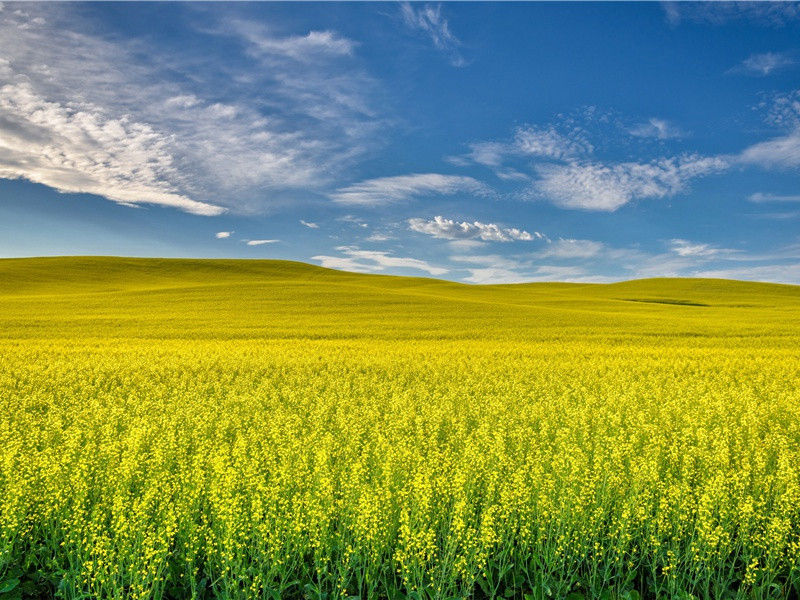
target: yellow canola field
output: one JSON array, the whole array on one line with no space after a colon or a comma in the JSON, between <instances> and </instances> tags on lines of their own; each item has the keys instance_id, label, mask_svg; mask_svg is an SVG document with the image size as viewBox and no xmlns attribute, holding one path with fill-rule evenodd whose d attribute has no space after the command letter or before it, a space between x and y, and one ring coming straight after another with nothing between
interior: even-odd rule
<instances>
[{"instance_id":1,"label":"yellow canola field","mask_svg":"<svg viewBox=\"0 0 800 600\"><path fill-rule=\"evenodd\" d=\"M0 260L0 597L114 598L391 598L571 598L797 598L800 581L800 287L706 280L654 280L605 285L466 286L433 280L355 275L278 261L207 261L94 258Z\"/></svg>"}]
</instances>

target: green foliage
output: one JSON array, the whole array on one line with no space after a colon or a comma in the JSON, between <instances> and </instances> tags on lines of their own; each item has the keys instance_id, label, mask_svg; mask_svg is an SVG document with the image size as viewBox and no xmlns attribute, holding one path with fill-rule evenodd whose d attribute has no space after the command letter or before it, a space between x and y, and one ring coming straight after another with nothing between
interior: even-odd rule
<instances>
[{"instance_id":1,"label":"green foliage","mask_svg":"<svg viewBox=\"0 0 800 600\"><path fill-rule=\"evenodd\" d=\"M468 598L611 600L797 597L800 584L800 287L716 280L647 280L608 285L469 286L433 280L349 274L281 261L207 261L93 258L0 260L0 600L23 598L278 598L418 600Z\"/></svg>"}]
</instances>

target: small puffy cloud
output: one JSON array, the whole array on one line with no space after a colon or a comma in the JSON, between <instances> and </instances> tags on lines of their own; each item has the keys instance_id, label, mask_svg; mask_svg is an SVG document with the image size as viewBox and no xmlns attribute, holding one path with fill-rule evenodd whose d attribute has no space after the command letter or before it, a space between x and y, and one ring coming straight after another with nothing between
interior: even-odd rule
<instances>
[{"instance_id":1,"label":"small puffy cloud","mask_svg":"<svg viewBox=\"0 0 800 600\"><path fill-rule=\"evenodd\" d=\"M651 118L646 123L642 123L629 130L630 134L637 137L652 138L661 140L679 138L685 135L681 129L665 120L656 118Z\"/></svg>"},{"instance_id":2,"label":"small puffy cloud","mask_svg":"<svg viewBox=\"0 0 800 600\"><path fill-rule=\"evenodd\" d=\"M277 243L281 240L275 239L260 239L258 240L249 240L245 243L249 246L257 246L269 244Z\"/></svg>"},{"instance_id":3,"label":"small puffy cloud","mask_svg":"<svg viewBox=\"0 0 800 600\"><path fill-rule=\"evenodd\" d=\"M772 52L752 55L729 71L735 73L757 76L766 76L776 71L795 65L797 61L790 53Z\"/></svg>"},{"instance_id":4,"label":"small puffy cloud","mask_svg":"<svg viewBox=\"0 0 800 600\"><path fill-rule=\"evenodd\" d=\"M345 256L316 255L312 259L320 262L324 267L364 272L376 272L391 268L398 268L420 270L435 276L442 275L448 272L448 269L435 266L423 260L407 257L397 257L386 251L363 250L354 246L340 246L335 249Z\"/></svg>"},{"instance_id":5,"label":"small puffy cloud","mask_svg":"<svg viewBox=\"0 0 800 600\"><path fill-rule=\"evenodd\" d=\"M225 239L230 238L230 237L233 232L231 231L220 231L215 234L216 239Z\"/></svg>"},{"instance_id":6,"label":"small puffy cloud","mask_svg":"<svg viewBox=\"0 0 800 600\"><path fill-rule=\"evenodd\" d=\"M407 201L417 197L433 194L442 195L451 195L457 193L465 193L482 196L487 196L492 192L487 186L471 177L428 173L378 178L367 180L341 188L330 194L330 198L336 203L350 205L377 206Z\"/></svg>"},{"instance_id":7,"label":"small puffy cloud","mask_svg":"<svg viewBox=\"0 0 800 600\"><path fill-rule=\"evenodd\" d=\"M540 253L539 256L566 259L582 259L594 257L600 253L605 247L603 243L591 240L573 239L560 239L549 244L547 248Z\"/></svg>"},{"instance_id":8,"label":"small puffy cloud","mask_svg":"<svg viewBox=\"0 0 800 600\"><path fill-rule=\"evenodd\" d=\"M644 163L621 163L609 165L598 163L577 163L540 165L535 168L540 178L532 185L535 192L562 208L612 212L636 199L668 197L684 190L692 178L722 171L729 167L729 161L722 157L701 157L696 154Z\"/></svg>"},{"instance_id":9,"label":"small puffy cloud","mask_svg":"<svg viewBox=\"0 0 800 600\"><path fill-rule=\"evenodd\" d=\"M439 216L431 220L420 218L412 218L408 220L410 230L438 238L452 240L473 240L477 239L485 241L503 242L520 241L530 241L536 239L543 239L543 235L538 232L531 233L515 228L505 228L493 223L483 223L478 221L470 222L459 222Z\"/></svg>"},{"instance_id":10,"label":"small puffy cloud","mask_svg":"<svg viewBox=\"0 0 800 600\"><path fill-rule=\"evenodd\" d=\"M316 223L312 222L308 222L304 220L301 219L299 222L304 226L308 228L314 229L318 229L319 225Z\"/></svg>"}]
</instances>

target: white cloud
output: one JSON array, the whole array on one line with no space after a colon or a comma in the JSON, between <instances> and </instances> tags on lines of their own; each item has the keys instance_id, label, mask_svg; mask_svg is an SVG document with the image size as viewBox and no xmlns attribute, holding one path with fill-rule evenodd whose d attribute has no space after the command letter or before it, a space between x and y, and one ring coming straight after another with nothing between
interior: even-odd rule
<instances>
[{"instance_id":1,"label":"white cloud","mask_svg":"<svg viewBox=\"0 0 800 600\"><path fill-rule=\"evenodd\" d=\"M370 179L338 189L329 196L337 203L352 205L375 206L406 201L416 197L432 194L440 194L451 195L457 193L465 193L482 196L490 195L491 191L487 186L471 177L428 173Z\"/></svg>"},{"instance_id":2,"label":"white cloud","mask_svg":"<svg viewBox=\"0 0 800 600\"><path fill-rule=\"evenodd\" d=\"M540 165L535 168L540 178L534 184L534 191L562 208L602 211L614 211L635 199L668 197L684 190L689 180L696 177L722 171L728 167L728 160L722 157L702 157L694 155L687 155L676 158L663 159L647 163L621 163L610 165L595 163L572 163L561 165Z\"/></svg>"},{"instance_id":3,"label":"white cloud","mask_svg":"<svg viewBox=\"0 0 800 600\"><path fill-rule=\"evenodd\" d=\"M116 118L108 116L99 107L86 103L68 105L47 101L38 96L29 82L22 80L15 84L7 84L0 87L0 178L12 179L23 178L52 187L62 192L96 194L122 204L151 204L178 208L191 213L210 216L221 214L226 209L215 204L197 201L182 193L173 181L177 176L176 161L170 149L171 139L145 123L135 121L127 117Z\"/></svg>"},{"instance_id":4,"label":"white cloud","mask_svg":"<svg viewBox=\"0 0 800 600\"><path fill-rule=\"evenodd\" d=\"M765 53L752 55L730 70L731 73L738 73L757 76L766 76L778 70L792 66L796 64L796 60L788 53L774 52L769 52Z\"/></svg>"},{"instance_id":5,"label":"white cloud","mask_svg":"<svg viewBox=\"0 0 800 600\"><path fill-rule=\"evenodd\" d=\"M665 120L656 118L650 118L646 123L642 123L629 130L630 134L637 137L655 138L661 140L679 138L685 135L681 129Z\"/></svg>"},{"instance_id":6,"label":"white cloud","mask_svg":"<svg viewBox=\"0 0 800 600\"><path fill-rule=\"evenodd\" d=\"M670 242L670 250L681 257L704 258L711 258L730 257L738 252L732 249L720 248L707 243L699 243L681 239L672 239Z\"/></svg>"},{"instance_id":7,"label":"white cloud","mask_svg":"<svg viewBox=\"0 0 800 600\"><path fill-rule=\"evenodd\" d=\"M605 248L604 244L596 241L579 239L559 239L546 247L543 251L538 254L542 257L549 257L563 259L584 259L596 256Z\"/></svg>"},{"instance_id":8,"label":"white cloud","mask_svg":"<svg viewBox=\"0 0 800 600\"><path fill-rule=\"evenodd\" d=\"M316 223L312 222L308 222L304 220L301 219L299 222L304 226L308 228L314 229L318 229L319 225Z\"/></svg>"},{"instance_id":9,"label":"white cloud","mask_svg":"<svg viewBox=\"0 0 800 600\"><path fill-rule=\"evenodd\" d=\"M373 273L382 270L380 266L373 263L372 264L364 263L352 258L338 256L318 255L310 258L319 262L321 266L327 268L354 272Z\"/></svg>"},{"instance_id":10,"label":"white cloud","mask_svg":"<svg viewBox=\"0 0 800 600\"><path fill-rule=\"evenodd\" d=\"M470 222L457 222L438 215L431 220L420 218L412 218L408 220L410 230L438 238L451 240L478 239L485 241L503 242L520 241L530 241L536 239L543 239L543 235L538 232L531 233L515 228L505 228L493 223L483 223L478 221Z\"/></svg>"},{"instance_id":11,"label":"white cloud","mask_svg":"<svg viewBox=\"0 0 800 600\"><path fill-rule=\"evenodd\" d=\"M498 176L504 179L525 179L527 176L512 169L499 169L508 157L521 157L563 160L573 159L593 151L593 147L580 128L572 127L568 133L561 133L553 125L545 128L528 125L516 128L512 142L487 141L470 144L470 152L462 157L450 157L450 161L458 165L465 165L471 162L494 168Z\"/></svg>"},{"instance_id":12,"label":"white cloud","mask_svg":"<svg viewBox=\"0 0 800 600\"><path fill-rule=\"evenodd\" d=\"M373 233L366 238L366 241L373 242L381 242L390 240L395 238L387 234L379 233Z\"/></svg>"},{"instance_id":13,"label":"white cloud","mask_svg":"<svg viewBox=\"0 0 800 600\"><path fill-rule=\"evenodd\" d=\"M771 124L789 130L795 130L800 128L800 90L796 90L786 93L775 94L768 100L763 101L759 104L759 108L766 109L766 120Z\"/></svg>"},{"instance_id":14,"label":"white cloud","mask_svg":"<svg viewBox=\"0 0 800 600\"><path fill-rule=\"evenodd\" d=\"M761 193L760 192L749 195L748 199L750 202L759 203L787 203L800 202L800 194L790 195L781 195Z\"/></svg>"},{"instance_id":15,"label":"white cloud","mask_svg":"<svg viewBox=\"0 0 800 600\"><path fill-rule=\"evenodd\" d=\"M712 2L663 2L662 5L667 19L671 24L676 25L683 21L699 23L708 23L719 25L734 21L745 20L756 24L779 27L800 19L800 3L791 1L714 1Z\"/></svg>"},{"instance_id":16,"label":"white cloud","mask_svg":"<svg viewBox=\"0 0 800 600\"><path fill-rule=\"evenodd\" d=\"M450 257L451 262L462 263L469 265L466 269L469 274L463 281L478 284L498 284L521 283L530 280L522 271L526 267L516 259L492 254L494 255L455 255Z\"/></svg>"},{"instance_id":17,"label":"white cloud","mask_svg":"<svg viewBox=\"0 0 800 600\"><path fill-rule=\"evenodd\" d=\"M230 238L230 237L233 232L229 231L220 231L215 234L216 239L225 239Z\"/></svg>"},{"instance_id":18,"label":"white cloud","mask_svg":"<svg viewBox=\"0 0 800 600\"><path fill-rule=\"evenodd\" d=\"M800 263L792 264L767 265L751 266L740 266L729 268L701 270L693 272L693 277L733 279L785 283L800 284Z\"/></svg>"},{"instance_id":19,"label":"white cloud","mask_svg":"<svg viewBox=\"0 0 800 600\"><path fill-rule=\"evenodd\" d=\"M461 44L460 40L451 32L447 19L442 15L441 5L434 6L427 4L417 9L408 2L403 2L401 6L401 12L404 22L410 29L422 32L430 38L436 48L444 52L449 56L451 64L458 67L465 66L466 62L457 49Z\"/></svg>"},{"instance_id":20,"label":"white cloud","mask_svg":"<svg viewBox=\"0 0 800 600\"><path fill-rule=\"evenodd\" d=\"M483 247L487 246L487 242L484 242L477 239L455 239L448 242L449 247L457 251L465 251L472 250Z\"/></svg>"},{"instance_id":21,"label":"white cloud","mask_svg":"<svg viewBox=\"0 0 800 600\"><path fill-rule=\"evenodd\" d=\"M514 270L494 267L482 267L478 268L469 269L469 275L463 279L464 281L477 284L490 285L525 283L532 279Z\"/></svg>"},{"instance_id":22,"label":"white cloud","mask_svg":"<svg viewBox=\"0 0 800 600\"><path fill-rule=\"evenodd\" d=\"M567 281L577 277L583 278L587 275L585 270L581 267L556 265L544 265L537 267L535 272L535 276L538 280L561 281Z\"/></svg>"},{"instance_id":23,"label":"white cloud","mask_svg":"<svg viewBox=\"0 0 800 600\"><path fill-rule=\"evenodd\" d=\"M281 55L302 62L309 62L323 58L352 55L356 44L351 40L343 37L332 31L311 31L305 35L282 37L273 36L266 30L251 22L235 21L234 28L251 44L251 52L262 55Z\"/></svg>"},{"instance_id":24,"label":"white cloud","mask_svg":"<svg viewBox=\"0 0 800 600\"><path fill-rule=\"evenodd\" d=\"M741 162L757 165L767 169L777 167L787 168L800 166L800 127L785 135L752 145L744 150L738 157Z\"/></svg>"},{"instance_id":25,"label":"white cloud","mask_svg":"<svg viewBox=\"0 0 800 600\"><path fill-rule=\"evenodd\" d=\"M509 145L498 142L478 142L470 145L471 151L467 156L472 162L492 167L500 166L509 151ZM461 166L469 165L469 161L464 160ZM455 158L457 164L460 157Z\"/></svg>"},{"instance_id":26,"label":"white cloud","mask_svg":"<svg viewBox=\"0 0 800 600\"><path fill-rule=\"evenodd\" d=\"M554 127L544 129L531 126L516 129L513 148L522 155L559 160L567 160L592 151L593 147L585 138L579 130L573 130L569 136L564 135L556 131Z\"/></svg>"},{"instance_id":27,"label":"white cloud","mask_svg":"<svg viewBox=\"0 0 800 600\"><path fill-rule=\"evenodd\" d=\"M450 261L471 265L465 269L470 273L464 280L471 283L482 284L506 284L549 281L582 282L596 282L607 281L612 279L604 276L587 274L585 267L557 265L536 265L530 260L520 260L515 258L497 255L456 255L450 257Z\"/></svg>"},{"instance_id":28,"label":"white cloud","mask_svg":"<svg viewBox=\"0 0 800 600\"><path fill-rule=\"evenodd\" d=\"M256 246L277 243L281 241L277 239L260 239L258 240L249 240L245 243L249 246Z\"/></svg>"},{"instance_id":29,"label":"white cloud","mask_svg":"<svg viewBox=\"0 0 800 600\"><path fill-rule=\"evenodd\" d=\"M495 171L496 176L501 179L507 181L530 181L530 176L514 169L505 168L507 169L499 169Z\"/></svg>"},{"instance_id":30,"label":"white cloud","mask_svg":"<svg viewBox=\"0 0 800 600\"><path fill-rule=\"evenodd\" d=\"M200 54L189 45L177 53L149 42L144 53L141 39L108 39L86 32L103 30L90 20L91 11L78 11L68 5L30 6L0 19L0 177L28 179L64 191L96 194L123 204L158 204L209 216L228 208L244 212L259 211L290 198L298 190L324 192L340 172L374 144L372 134L379 121L371 107L377 89L374 82L357 68L351 58L354 44L331 32L313 32L308 35L260 38L261 48L234 26L210 34L231 36L242 43L259 63L234 61L224 65L226 75L210 87L199 64L214 66L215 54ZM220 102L225 96L238 99L234 102Z\"/></svg>"},{"instance_id":31,"label":"white cloud","mask_svg":"<svg viewBox=\"0 0 800 600\"><path fill-rule=\"evenodd\" d=\"M335 256L321 255L313 256L311 260L318 260L324 267L368 272L383 271L389 268L398 268L420 270L435 276L442 275L448 272L448 269L434 266L423 260L407 257L396 257L385 251L362 250L354 246L340 246L335 249L346 256Z\"/></svg>"}]
</instances>

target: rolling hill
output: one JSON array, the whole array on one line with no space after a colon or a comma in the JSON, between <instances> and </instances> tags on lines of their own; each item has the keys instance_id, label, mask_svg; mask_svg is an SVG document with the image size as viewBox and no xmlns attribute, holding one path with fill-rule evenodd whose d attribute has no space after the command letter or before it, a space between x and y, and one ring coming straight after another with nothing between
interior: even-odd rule
<instances>
[{"instance_id":1,"label":"rolling hill","mask_svg":"<svg viewBox=\"0 0 800 600\"><path fill-rule=\"evenodd\" d=\"M468 285L433 279L347 273L296 262L269 260L215 260L94 257L0 259L0 335L6 338L87 336L94 337L328 338L519 339L601 335L714 336L784 335L800 331L800 286L710 279L648 279L609 284L538 283L507 285Z\"/></svg>"}]
</instances>

